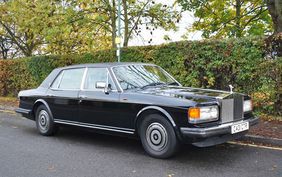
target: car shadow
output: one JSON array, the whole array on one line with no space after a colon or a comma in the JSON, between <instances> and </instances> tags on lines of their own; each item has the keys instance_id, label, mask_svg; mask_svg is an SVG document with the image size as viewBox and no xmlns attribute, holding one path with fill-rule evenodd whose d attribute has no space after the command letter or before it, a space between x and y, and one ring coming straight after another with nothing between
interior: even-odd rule
<instances>
[{"instance_id":1,"label":"car shadow","mask_svg":"<svg viewBox=\"0 0 282 177\"><path fill-rule=\"evenodd\" d=\"M104 134L98 133L91 131L79 128L73 127L61 127L59 132L55 137L59 139L68 143L78 143L82 145L97 147L107 148L110 150L126 153L135 156L143 156L146 158L157 160L162 160L149 157L143 149L141 142L138 139L119 136L115 136ZM177 163L182 163L205 164L224 165L227 160L230 166L237 158L241 158L240 155L244 156L244 153L238 153L242 151L243 146L234 145L225 143L225 144L209 147L201 148L190 145L182 144L177 154L171 158L167 159L169 161L177 161Z\"/></svg>"}]
</instances>

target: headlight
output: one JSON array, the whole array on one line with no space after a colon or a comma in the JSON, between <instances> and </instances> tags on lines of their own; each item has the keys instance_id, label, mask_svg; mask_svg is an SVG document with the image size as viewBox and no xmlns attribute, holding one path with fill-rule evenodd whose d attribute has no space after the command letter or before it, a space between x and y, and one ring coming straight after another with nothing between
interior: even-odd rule
<instances>
[{"instance_id":1,"label":"headlight","mask_svg":"<svg viewBox=\"0 0 282 177\"><path fill-rule=\"evenodd\" d=\"M188 112L189 122L192 123L200 123L212 121L218 120L219 116L219 113L218 106L207 106L203 107L195 107L189 108Z\"/></svg>"},{"instance_id":2,"label":"headlight","mask_svg":"<svg viewBox=\"0 0 282 177\"><path fill-rule=\"evenodd\" d=\"M248 112L252 111L252 101L250 100L245 100L243 106L243 110L244 112Z\"/></svg>"}]
</instances>

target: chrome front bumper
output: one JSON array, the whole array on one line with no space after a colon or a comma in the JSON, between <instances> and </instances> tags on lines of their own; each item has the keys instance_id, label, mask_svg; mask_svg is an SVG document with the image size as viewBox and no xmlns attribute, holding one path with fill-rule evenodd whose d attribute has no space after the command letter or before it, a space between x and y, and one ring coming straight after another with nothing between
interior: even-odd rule
<instances>
[{"instance_id":1,"label":"chrome front bumper","mask_svg":"<svg viewBox=\"0 0 282 177\"><path fill-rule=\"evenodd\" d=\"M180 129L181 134L186 138L206 138L223 135L228 134L230 134L232 125L237 123L244 122L248 121L250 126L257 124L260 118L254 117L249 119L228 123L222 124L218 126L205 128L189 128L185 127L181 128Z\"/></svg>"}]
</instances>

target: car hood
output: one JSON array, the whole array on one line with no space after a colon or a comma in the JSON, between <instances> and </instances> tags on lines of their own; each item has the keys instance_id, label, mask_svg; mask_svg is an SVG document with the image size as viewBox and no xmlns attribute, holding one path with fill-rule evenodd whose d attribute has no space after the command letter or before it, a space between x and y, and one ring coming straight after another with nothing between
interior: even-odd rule
<instances>
[{"instance_id":1,"label":"car hood","mask_svg":"<svg viewBox=\"0 0 282 177\"><path fill-rule=\"evenodd\" d=\"M222 99L230 95L230 92L222 91L218 90L206 89L194 88L188 87L168 86L163 86L161 87L149 87L145 89L136 90L136 92L145 94L149 94L159 96L164 96L187 100L194 101L199 103L215 101L218 99Z\"/></svg>"}]
</instances>

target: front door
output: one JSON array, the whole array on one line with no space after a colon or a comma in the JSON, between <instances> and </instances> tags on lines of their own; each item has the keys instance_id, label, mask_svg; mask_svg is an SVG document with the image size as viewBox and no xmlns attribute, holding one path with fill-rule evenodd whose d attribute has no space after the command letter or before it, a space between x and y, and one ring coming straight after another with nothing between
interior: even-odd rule
<instances>
[{"instance_id":1,"label":"front door","mask_svg":"<svg viewBox=\"0 0 282 177\"><path fill-rule=\"evenodd\" d=\"M118 128L127 127L128 123L120 116L120 103L119 101L120 93L117 91L116 86L111 77L107 68L88 68L83 89L80 91L79 96L80 101L79 108L79 113L80 121L84 123L90 124L96 126L108 127L109 129L114 128ZM105 93L105 89L98 87L99 83L104 83L109 84L110 88L109 92Z\"/></svg>"}]
</instances>

